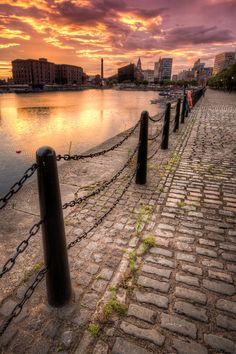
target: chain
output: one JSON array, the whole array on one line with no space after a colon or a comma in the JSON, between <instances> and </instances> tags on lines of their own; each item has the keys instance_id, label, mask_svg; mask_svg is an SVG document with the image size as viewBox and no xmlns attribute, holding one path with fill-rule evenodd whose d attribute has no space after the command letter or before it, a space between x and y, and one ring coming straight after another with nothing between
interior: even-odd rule
<instances>
[{"instance_id":1,"label":"chain","mask_svg":"<svg viewBox=\"0 0 236 354\"><path fill-rule=\"evenodd\" d=\"M160 135L162 133L162 129L159 131L158 132L156 135L149 138L148 137L148 141L152 141L157 139Z\"/></svg>"},{"instance_id":2,"label":"chain","mask_svg":"<svg viewBox=\"0 0 236 354\"><path fill-rule=\"evenodd\" d=\"M0 279L1 279L3 275L11 270L15 264L17 258L20 254L24 252L28 246L30 238L37 234L43 221L44 220L40 220L39 222L34 224L31 228L29 232L29 236L19 244L16 248L16 252L13 256L9 258L5 264L3 266L1 271L0 272Z\"/></svg>"},{"instance_id":3,"label":"chain","mask_svg":"<svg viewBox=\"0 0 236 354\"><path fill-rule=\"evenodd\" d=\"M38 285L43 279L45 275L48 270L49 269L45 267L39 271L34 281L33 282L26 291L21 301L16 305L7 319L2 324L0 327L0 338L14 318L18 316L22 310L22 309L24 305L29 299L33 294L35 289Z\"/></svg>"},{"instance_id":4,"label":"chain","mask_svg":"<svg viewBox=\"0 0 236 354\"><path fill-rule=\"evenodd\" d=\"M14 308L9 316L6 320L0 327L0 338L14 318L18 316L21 312L24 305L30 298L33 294L35 290L38 285L43 279L49 268L45 267L44 268L40 270L32 284L29 287L26 291L22 299ZM120 195L113 204L103 216L99 218L93 226L88 230L78 237L67 246L67 249L70 249L82 239L86 237L89 233L101 224L102 222L110 212L114 209L130 186L134 177L136 173L136 171L135 171L127 184Z\"/></svg>"},{"instance_id":5,"label":"chain","mask_svg":"<svg viewBox=\"0 0 236 354\"><path fill-rule=\"evenodd\" d=\"M15 194L21 189L23 185L26 181L28 179L32 176L37 169L38 167L38 165L36 163L31 166L31 167L27 169L21 179L12 186L9 191L4 197L0 198L0 209L3 209L6 205L7 203L13 196Z\"/></svg>"},{"instance_id":6,"label":"chain","mask_svg":"<svg viewBox=\"0 0 236 354\"><path fill-rule=\"evenodd\" d=\"M158 147L151 156L150 156L146 159L149 160L153 158L159 150L161 146L160 144Z\"/></svg>"},{"instance_id":7,"label":"chain","mask_svg":"<svg viewBox=\"0 0 236 354\"><path fill-rule=\"evenodd\" d=\"M68 244L67 249L69 249L86 237L89 233L98 227L106 217L116 206L122 198L125 193L128 189L131 184L133 179L136 174L136 170L132 175L129 181L125 187L120 195L113 204L107 211L107 212L102 215L95 223L91 228L84 232L73 241L72 242Z\"/></svg>"},{"instance_id":8,"label":"chain","mask_svg":"<svg viewBox=\"0 0 236 354\"><path fill-rule=\"evenodd\" d=\"M64 159L66 161L71 160L75 160L75 161L88 158L92 158L100 156L106 154L106 153L114 150L123 144L134 132L139 125L140 123L140 119L137 123L123 139L119 142L107 149L105 149L101 151L89 154L83 155L74 155L70 156L69 154L61 155L57 155L57 161L59 161L62 159Z\"/></svg>"},{"instance_id":9,"label":"chain","mask_svg":"<svg viewBox=\"0 0 236 354\"><path fill-rule=\"evenodd\" d=\"M89 194L88 194L83 197L76 199L64 204L62 207L62 209L66 209L68 207L73 207L76 205L78 205L90 198L98 194L115 181L122 173L132 160L138 149L139 145L137 145L137 146L132 154L124 165L110 180L106 182L101 186Z\"/></svg>"},{"instance_id":10,"label":"chain","mask_svg":"<svg viewBox=\"0 0 236 354\"><path fill-rule=\"evenodd\" d=\"M149 118L150 120L155 123L161 121L163 118L165 114L165 110L164 113L163 111L158 119L154 119L154 117L150 117L149 115Z\"/></svg>"}]
</instances>

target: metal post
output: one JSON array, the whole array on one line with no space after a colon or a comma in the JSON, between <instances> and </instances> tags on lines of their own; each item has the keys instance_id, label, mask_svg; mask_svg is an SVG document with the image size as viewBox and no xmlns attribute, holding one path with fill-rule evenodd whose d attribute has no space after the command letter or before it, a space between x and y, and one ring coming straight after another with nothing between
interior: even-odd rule
<instances>
[{"instance_id":1,"label":"metal post","mask_svg":"<svg viewBox=\"0 0 236 354\"><path fill-rule=\"evenodd\" d=\"M148 125L149 115L147 111L143 111L141 115L140 131L139 138L139 145L138 154L137 165L136 180L136 184L142 184L140 185L146 184L147 166L147 162L148 142Z\"/></svg>"},{"instance_id":2,"label":"metal post","mask_svg":"<svg viewBox=\"0 0 236 354\"><path fill-rule=\"evenodd\" d=\"M176 109L175 119L174 130L172 131L176 132L179 128L179 123L180 113L181 99L179 98L177 102Z\"/></svg>"},{"instance_id":3,"label":"metal post","mask_svg":"<svg viewBox=\"0 0 236 354\"><path fill-rule=\"evenodd\" d=\"M171 104L167 102L166 107L164 121L163 131L162 136L161 149L168 149L169 133L170 118Z\"/></svg>"},{"instance_id":4,"label":"metal post","mask_svg":"<svg viewBox=\"0 0 236 354\"><path fill-rule=\"evenodd\" d=\"M186 108L186 100L187 98L185 93L182 105L181 118L181 122L183 125L185 116Z\"/></svg>"},{"instance_id":5,"label":"metal post","mask_svg":"<svg viewBox=\"0 0 236 354\"><path fill-rule=\"evenodd\" d=\"M57 168L57 164L55 151L49 147L41 147L36 153L38 168L38 183L39 195L41 218L45 220L42 226L44 253L45 264L48 268L46 279L48 301L51 306L60 307L64 305L70 300L72 292L66 244L64 224L59 183Z\"/></svg>"}]
</instances>

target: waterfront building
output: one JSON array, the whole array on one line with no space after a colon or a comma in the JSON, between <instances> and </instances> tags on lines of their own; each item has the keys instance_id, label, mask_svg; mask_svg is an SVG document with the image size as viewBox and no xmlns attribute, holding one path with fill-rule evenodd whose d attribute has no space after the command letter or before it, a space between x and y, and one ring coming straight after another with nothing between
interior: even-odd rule
<instances>
[{"instance_id":1,"label":"waterfront building","mask_svg":"<svg viewBox=\"0 0 236 354\"><path fill-rule=\"evenodd\" d=\"M156 62L154 64L154 82L159 82L160 68L160 61Z\"/></svg>"},{"instance_id":2,"label":"waterfront building","mask_svg":"<svg viewBox=\"0 0 236 354\"><path fill-rule=\"evenodd\" d=\"M179 73L178 74L177 76L178 80L190 81L195 80L198 84L199 85L205 86L208 80L212 75L213 68L209 67L205 67L205 63L201 63L201 61L199 58L194 64L192 68L193 69L184 70Z\"/></svg>"},{"instance_id":3,"label":"waterfront building","mask_svg":"<svg viewBox=\"0 0 236 354\"><path fill-rule=\"evenodd\" d=\"M137 69L142 72L142 66L140 56L137 63Z\"/></svg>"},{"instance_id":4,"label":"waterfront building","mask_svg":"<svg viewBox=\"0 0 236 354\"><path fill-rule=\"evenodd\" d=\"M173 59L171 58L160 58L158 62L155 63L154 68L154 78L155 82L158 82L167 80L171 80L172 67Z\"/></svg>"},{"instance_id":5,"label":"waterfront building","mask_svg":"<svg viewBox=\"0 0 236 354\"><path fill-rule=\"evenodd\" d=\"M87 85L92 86L101 86L102 84L102 80L100 75L98 74L94 76L88 76L87 80L86 84L87 82Z\"/></svg>"},{"instance_id":6,"label":"waterfront building","mask_svg":"<svg viewBox=\"0 0 236 354\"><path fill-rule=\"evenodd\" d=\"M138 67L134 64L131 63L127 65L118 69L118 82L121 83L125 81L132 81L130 82L138 81L142 81L143 79L143 74Z\"/></svg>"},{"instance_id":7,"label":"waterfront building","mask_svg":"<svg viewBox=\"0 0 236 354\"><path fill-rule=\"evenodd\" d=\"M74 84L81 85L83 80L83 69L80 67L72 65L64 64L57 64L55 65L56 69L56 83L59 84Z\"/></svg>"},{"instance_id":8,"label":"waterfront building","mask_svg":"<svg viewBox=\"0 0 236 354\"><path fill-rule=\"evenodd\" d=\"M167 80L171 80L172 67L173 59L171 58L163 58L161 59L160 70L160 80L162 81Z\"/></svg>"},{"instance_id":9,"label":"waterfront building","mask_svg":"<svg viewBox=\"0 0 236 354\"><path fill-rule=\"evenodd\" d=\"M205 86L208 80L212 75L213 69L212 67L205 67L205 63L201 63L200 59L198 59L194 64L192 69L193 75L194 80L196 80L198 84L198 85Z\"/></svg>"},{"instance_id":10,"label":"waterfront building","mask_svg":"<svg viewBox=\"0 0 236 354\"><path fill-rule=\"evenodd\" d=\"M215 56L215 58L213 70L213 75L215 75L217 74L226 68L234 64L236 60L236 53L234 52L224 52Z\"/></svg>"},{"instance_id":11,"label":"waterfront building","mask_svg":"<svg viewBox=\"0 0 236 354\"><path fill-rule=\"evenodd\" d=\"M56 83L59 84L82 84L83 70L82 68L77 66L64 64L56 64L49 62L44 58L39 58L39 60L33 59L17 59L12 62L13 80L15 84L26 84L36 86L51 85Z\"/></svg>"},{"instance_id":12,"label":"waterfront building","mask_svg":"<svg viewBox=\"0 0 236 354\"><path fill-rule=\"evenodd\" d=\"M124 66L118 69L118 82L121 83L125 81L129 81L133 82L135 79L135 64L131 64Z\"/></svg>"},{"instance_id":13,"label":"waterfront building","mask_svg":"<svg viewBox=\"0 0 236 354\"><path fill-rule=\"evenodd\" d=\"M177 78L178 76L178 80L190 81L194 79L193 71L190 69L186 70L184 70L178 73Z\"/></svg>"},{"instance_id":14,"label":"waterfront building","mask_svg":"<svg viewBox=\"0 0 236 354\"><path fill-rule=\"evenodd\" d=\"M48 60L44 58L40 58L39 60L31 59L24 60L20 59L15 59L17 60L12 61L12 65L13 79L15 84L41 85L48 84L55 84L55 64L47 61Z\"/></svg>"},{"instance_id":15,"label":"waterfront building","mask_svg":"<svg viewBox=\"0 0 236 354\"><path fill-rule=\"evenodd\" d=\"M154 83L154 70L146 69L148 70L144 70L142 71L144 80L149 82L150 83Z\"/></svg>"},{"instance_id":16,"label":"waterfront building","mask_svg":"<svg viewBox=\"0 0 236 354\"><path fill-rule=\"evenodd\" d=\"M206 86L208 79L212 76L213 72L213 67L204 67L203 71L200 76L199 74L198 80L198 84L202 86Z\"/></svg>"},{"instance_id":17,"label":"waterfront building","mask_svg":"<svg viewBox=\"0 0 236 354\"><path fill-rule=\"evenodd\" d=\"M203 73L205 65L205 63L201 63L200 59L196 60L198 61L195 61L192 69L193 73L193 77L197 80L199 76Z\"/></svg>"}]
</instances>

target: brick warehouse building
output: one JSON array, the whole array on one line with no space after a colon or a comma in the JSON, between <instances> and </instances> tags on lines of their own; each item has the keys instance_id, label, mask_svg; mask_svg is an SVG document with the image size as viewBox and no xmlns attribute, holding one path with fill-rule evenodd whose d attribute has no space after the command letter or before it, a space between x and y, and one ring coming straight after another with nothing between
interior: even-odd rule
<instances>
[{"instance_id":1,"label":"brick warehouse building","mask_svg":"<svg viewBox=\"0 0 236 354\"><path fill-rule=\"evenodd\" d=\"M83 68L71 65L63 64L56 64L49 62L44 58L39 58L39 60L33 59L26 59L28 60L18 59L12 61L12 65L13 79L15 84L41 85L45 85L46 84L51 85L56 83L61 84L82 84Z\"/></svg>"}]
</instances>

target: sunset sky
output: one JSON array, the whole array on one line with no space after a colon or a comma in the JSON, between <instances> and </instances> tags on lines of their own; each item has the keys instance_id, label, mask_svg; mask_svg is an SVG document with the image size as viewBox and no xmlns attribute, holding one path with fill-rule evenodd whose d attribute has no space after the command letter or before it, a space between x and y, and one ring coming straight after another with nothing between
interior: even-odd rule
<instances>
[{"instance_id":1,"label":"sunset sky","mask_svg":"<svg viewBox=\"0 0 236 354\"><path fill-rule=\"evenodd\" d=\"M11 60L18 58L34 58L45 57L50 61L57 63L64 63L82 66L87 75L99 73L100 63L100 58L104 57L105 71L105 77L116 73L118 67L131 62L136 62L140 55L144 69L153 69L153 64L160 57L174 57L173 74L183 69L190 67L196 59L201 58L207 65L212 66L215 54L225 51L236 51L236 0L91 0L0 0L0 77L6 77L11 76Z\"/></svg>"}]
</instances>

